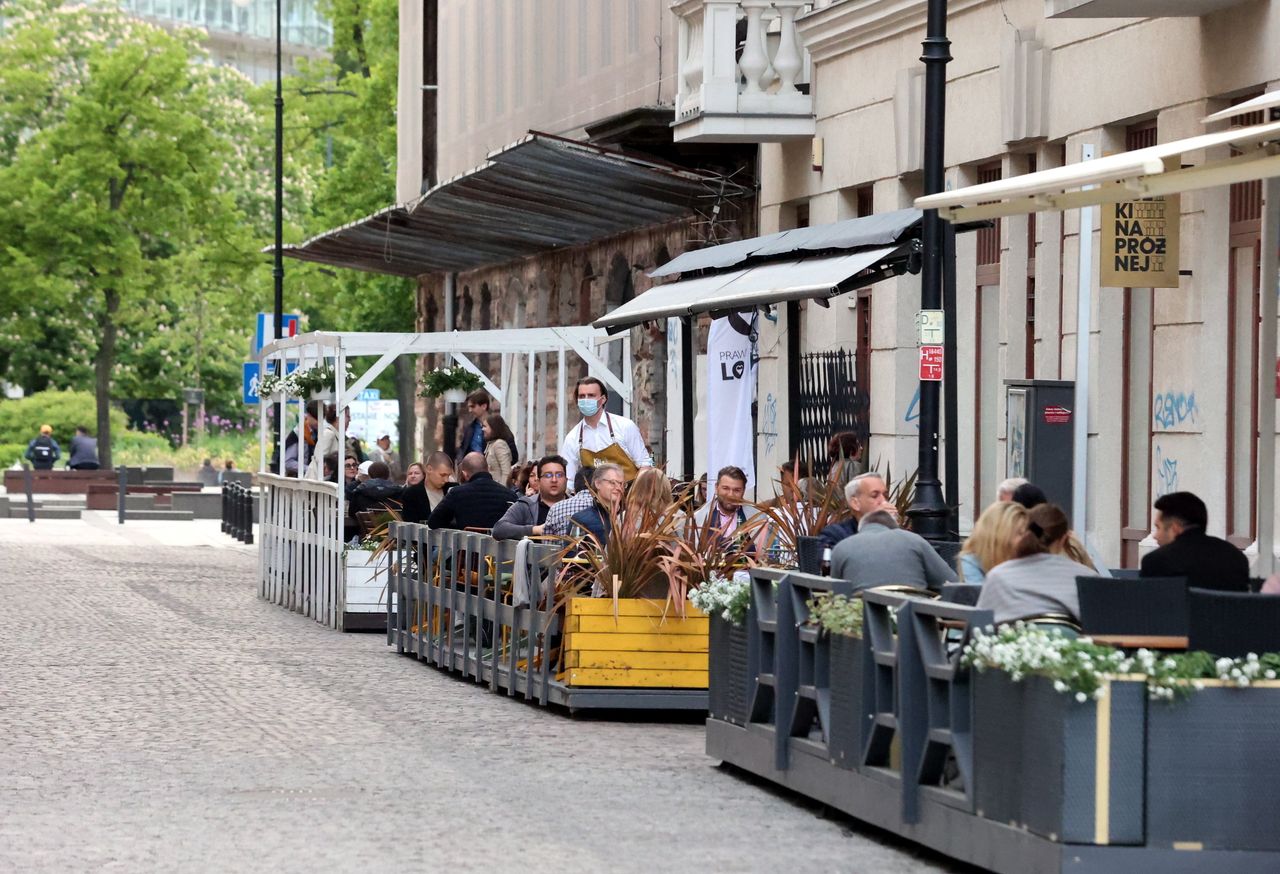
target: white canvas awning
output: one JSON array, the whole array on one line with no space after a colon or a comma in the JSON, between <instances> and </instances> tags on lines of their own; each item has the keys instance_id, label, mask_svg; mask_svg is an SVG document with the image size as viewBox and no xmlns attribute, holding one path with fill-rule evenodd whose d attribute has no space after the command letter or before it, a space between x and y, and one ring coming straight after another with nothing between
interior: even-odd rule
<instances>
[{"instance_id":1,"label":"white canvas awning","mask_svg":"<svg viewBox=\"0 0 1280 874\"><path fill-rule=\"evenodd\" d=\"M707 313L736 311L781 302L811 298L822 300L865 284L862 275L892 259L902 266L904 259L894 256L906 255L913 247L909 244L869 249L842 255L773 262L685 280L654 287L595 321L593 327L615 331L645 322ZM883 278L876 272L866 279Z\"/></svg>"},{"instance_id":2,"label":"white canvas awning","mask_svg":"<svg viewBox=\"0 0 1280 874\"><path fill-rule=\"evenodd\" d=\"M1270 123L1198 136L1064 166L918 198L914 204L921 209L936 209L948 221L973 221L1046 210L1064 210L1232 184L1280 175L1280 123ZM1228 146L1235 148L1240 154L1187 166L1194 152ZM1230 109L1233 116L1249 110L1241 106Z\"/></svg>"}]
</instances>

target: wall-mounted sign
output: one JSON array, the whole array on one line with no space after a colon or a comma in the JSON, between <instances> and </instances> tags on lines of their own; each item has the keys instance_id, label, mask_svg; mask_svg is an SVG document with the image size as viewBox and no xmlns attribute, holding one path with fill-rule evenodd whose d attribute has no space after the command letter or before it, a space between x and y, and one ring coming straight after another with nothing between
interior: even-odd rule
<instances>
[{"instance_id":1,"label":"wall-mounted sign","mask_svg":"<svg viewBox=\"0 0 1280 874\"><path fill-rule=\"evenodd\" d=\"M943 345L924 345L919 347L920 358L919 369L919 380L924 381L932 381L939 382L943 380Z\"/></svg>"},{"instance_id":2,"label":"wall-mounted sign","mask_svg":"<svg viewBox=\"0 0 1280 874\"><path fill-rule=\"evenodd\" d=\"M1162 197L1102 205L1100 268L1100 285L1104 287L1157 288L1174 288L1179 286L1180 200L1178 194Z\"/></svg>"},{"instance_id":3,"label":"wall-mounted sign","mask_svg":"<svg viewBox=\"0 0 1280 874\"><path fill-rule=\"evenodd\" d=\"M917 342L919 346L932 345L942 345L944 341L945 314L943 310L919 310L916 316Z\"/></svg>"},{"instance_id":4,"label":"wall-mounted sign","mask_svg":"<svg viewBox=\"0 0 1280 874\"><path fill-rule=\"evenodd\" d=\"M1049 405L1043 408L1043 419L1046 424L1069 424L1071 420L1071 410L1059 405Z\"/></svg>"}]
</instances>

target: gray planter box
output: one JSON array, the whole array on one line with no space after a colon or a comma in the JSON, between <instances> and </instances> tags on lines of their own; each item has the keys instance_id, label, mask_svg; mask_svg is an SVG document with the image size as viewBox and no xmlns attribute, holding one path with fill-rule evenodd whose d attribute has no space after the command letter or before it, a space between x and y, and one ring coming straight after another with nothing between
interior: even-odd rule
<instances>
[{"instance_id":1,"label":"gray planter box","mask_svg":"<svg viewBox=\"0 0 1280 874\"><path fill-rule=\"evenodd\" d=\"M1144 797L1146 689L1143 681L1112 681L1106 702L1077 703L1072 695L1057 693L1048 679L1033 676L1016 683L1001 671L989 669L973 675L974 800L978 816L1028 830L1063 843L1140 844L1144 843ZM1099 786L1099 772L1107 783Z\"/></svg>"},{"instance_id":2,"label":"gray planter box","mask_svg":"<svg viewBox=\"0 0 1280 874\"><path fill-rule=\"evenodd\" d=\"M868 718L862 692L865 684L863 642L860 638L831 633L829 640L830 717L828 748L832 762L842 769L858 770L862 760L865 743L863 728Z\"/></svg>"},{"instance_id":3,"label":"gray planter box","mask_svg":"<svg viewBox=\"0 0 1280 874\"><path fill-rule=\"evenodd\" d=\"M710 716L738 725L745 725L748 715L748 692L751 679L748 675L747 633L745 628L734 624L718 616L712 616L709 623L708 690Z\"/></svg>"},{"instance_id":4,"label":"gray planter box","mask_svg":"<svg viewBox=\"0 0 1280 874\"><path fill-rule=\"evenodd\" d=\"M1274 752L1280 729L1280 688L1224 688L1215 684L1178 701L1148 703L1147 723L1147 829L1149 846L1196 845L1203 849L1280 850L1280 832L1271 821L1280 795L1280 758Z\"/></svg>"}]
</instances>

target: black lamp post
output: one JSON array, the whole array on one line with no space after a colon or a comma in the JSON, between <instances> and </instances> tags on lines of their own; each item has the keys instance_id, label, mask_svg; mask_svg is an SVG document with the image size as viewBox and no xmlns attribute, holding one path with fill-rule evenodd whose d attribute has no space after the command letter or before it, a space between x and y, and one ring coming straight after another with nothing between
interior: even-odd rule
<instances>
[{"instance_id":1,"label":"black lamp post","mask_svg":"<svg viewBox=\"0 0 1280 874\"><path fill-rule=\"evenodd\" d=\"M283 193L283 114L284 106L282 86L282 8L284 0L276 0L275 8L276 14L275 39L276 43L276 89L274 103L275 142L274 169L274 257L273 272L274 294L274 338L278 340L283 336L283 289L284 273L282 249Z\"/></svg>"},{"instance_id":2,"label":"black lamp post","mask_svg":"<svg viewBox=\"0 0 1280 874\"><path fill-rule=\"evenodd\" d=\"M944 162L946 66L951 59L946 31L947 0L928 0L926 33L921 59L925 66L924 109L924 195L939 193L944 189ZM940 381L922 381L920 385L919 453L915 499L909 511L915 531L927 539L947 540L950 514L939 479ZM923 217L923 251L921 309L943 309L943 271L952 272L954 268L944 265L945 228L937 210L925 210ZM947 329L951 329L955 314L953 305L944 315Z\"/></svg>"}]
</instances>

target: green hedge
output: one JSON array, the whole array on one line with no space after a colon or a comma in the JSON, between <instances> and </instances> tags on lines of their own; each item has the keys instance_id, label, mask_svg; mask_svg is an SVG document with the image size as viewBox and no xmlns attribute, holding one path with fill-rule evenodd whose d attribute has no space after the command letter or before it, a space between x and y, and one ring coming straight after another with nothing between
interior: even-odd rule
<instances>
[{"instance_id":1,"label":"green hedge","mask_svg":"<svg viewBox=\"0 0 1280 874\"><path fill-rule=\"evenodd\" d=\"M0 443L0 468L8 469L12 467L15 462L21 462L25 452L27 444L11 443Z\"/></svg>"},{"instance_id":2,"label":"green hedge","mask_svg":"<svg viewBox=\"0 0 1280 874\"><path fill-rule=\"evenodd\" d=\"M28 442L38 435L40 426L48 423L53 429L53 436L63 448L64 458L77 426L83 426L96 435L96 409L93 393L81 391L44 391L19 399L0 399L0 446L20 444L24 453ZM113 408L110 413L113 437L125 435L128 423L123 411Z\"/></svg>"}]
</instances>

